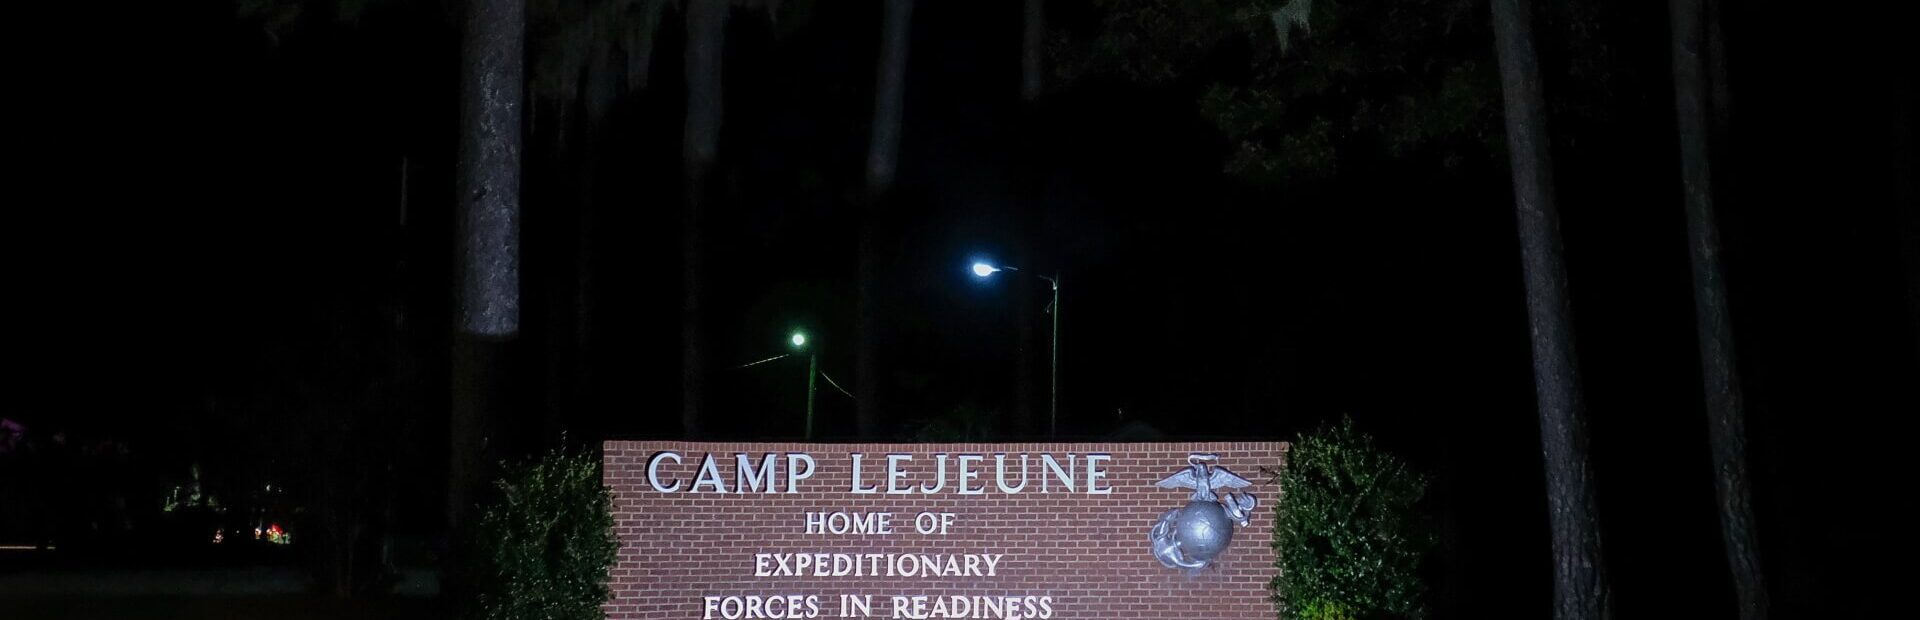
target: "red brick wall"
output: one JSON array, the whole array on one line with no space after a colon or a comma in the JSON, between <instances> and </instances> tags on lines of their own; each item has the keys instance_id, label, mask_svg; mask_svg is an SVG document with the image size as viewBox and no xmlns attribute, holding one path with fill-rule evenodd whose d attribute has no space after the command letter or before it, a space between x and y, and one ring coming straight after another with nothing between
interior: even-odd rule
<instances>
[{"instance_id":1,"label":"red brick wall","mask_svg":"<svg viewBox=\"0 0 1920 620\"><path fill-rule=\"evenodd\" d=\"M621 546L606 610L615 619L703 619L706 596L818 595L820 618L841 617L840 594L872 595L872 617L894 618L890 596L933 595L1050 596L1053 618L1116 620L1186 618L1265 620L1276 616L1265 585L1274 573L1271 547L1272 505L1278 491L1261 469L1278 467L1288 447L1284 443L1248 442L1120 444L838 444L649 442L610 441L605 444L605 482L615 491L616 525ZM1162 511L1184 505L1191 491L1160 489L1154 483L1185 466L1190 453L1218 454L1218 464L1256 483L1249 490L1261 500L1250 527L1238 528L1231 545L1211 567L1194 574L1163 567L1152 555L1147 533ZM755 576L756 553L858 553L1005 554L992 578ZM735 484L734 454L750 453L756 465L764 454L808 453L815 458L816 474L800 483L800 493L688 494L704 454L713 453L730 490ZM908 485L932 480L935 454L980 454L984 495L959 495L953 485L955 461L948 457L948 488L936 494L884 495L889 454L910 454ZM1041 453L1081 455L1077 479L1085 480L1086 454L1111 454L1104 466L1112 494L1038 493ZM889 535L805 534L804 514L809 511L892 512L895 532ZM1008 453L1010 483L1018 477L1017 454L1031 454L1028 488L1020 494L1003 494L995 487L993 454ZM685 462L662 464L662 477L681 481L681 493L657 493L645 479L648 458L661 451L678 452ZM956 512L948 534L918 534L912 525L918 512ZM850 494L851 453L863 453L862 483L881 487L882 494ZM786 460L777 456L780 490L785 491Z\"/></svg>"}]
</instances>

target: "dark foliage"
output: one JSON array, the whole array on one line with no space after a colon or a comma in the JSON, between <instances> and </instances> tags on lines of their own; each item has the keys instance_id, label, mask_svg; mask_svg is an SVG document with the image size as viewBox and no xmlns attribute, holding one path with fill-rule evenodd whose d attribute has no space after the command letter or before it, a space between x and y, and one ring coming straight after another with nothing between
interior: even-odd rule
<instances>
[{"instance_id":1,"label":"dark foliage","mask_svg":"<svg viewBox=\"0 0 1920 620\"><path fill-rule=\"evenodd\" d=\"M1384 617L1422 617L1425 587L1418 574L1422 557L1435 543L1421 506L1429 484L1423 475L1411 471L1403 461L1375 446L1372 438L1356 430L1350 418L1338 425L1317 430L1296 440L1277 478L1283 494L1277 505L1273 544L1280 572L1270 583L1283 620L1330 620Z\"/></svg>"},{"instance_id":2,"label":"dark foliage","mask_svg":"<svg viewBox=\"0 0 1920 620\"><path fill-rule=\"evenodd\" d=\"M562 619L597 619L605 617L600 605L609 598L608 573L615 560L618 544L613 532L612 494L601 482L597 455L556 450L539 459L506 466L504 475L495 483L500 498L484 511L474 544L482 567L477 578L479 593L474 617L490 620Z\"/></svg>"}]
</instances>

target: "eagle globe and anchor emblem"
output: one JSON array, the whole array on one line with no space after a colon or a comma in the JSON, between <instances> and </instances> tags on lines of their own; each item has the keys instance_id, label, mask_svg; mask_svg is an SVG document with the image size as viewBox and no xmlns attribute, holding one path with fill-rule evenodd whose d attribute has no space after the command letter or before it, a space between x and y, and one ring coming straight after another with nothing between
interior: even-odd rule
<instances>
[{"instance_id":1,"label":"eagle globe and anchor emblem","mask_svg":"<svg viewBox=\"0 0 1920 620\"><path fill-rule=\"evenodd\" d=\"M1236 521L1242 527L1249 525L1251 512L1258 501L1252 495L1228 490L1249 487L1251 482L1213 463L1219 458L1212 454L1193 454L1188 457L1188 468L1159 481L1156 486L1170 489L1193 488L1187 505L1164 512L1152 528L1149 535L1154 556L1166 567L1196 571L1208 567L1232 540Z\"/></svg>"}]
</instances>

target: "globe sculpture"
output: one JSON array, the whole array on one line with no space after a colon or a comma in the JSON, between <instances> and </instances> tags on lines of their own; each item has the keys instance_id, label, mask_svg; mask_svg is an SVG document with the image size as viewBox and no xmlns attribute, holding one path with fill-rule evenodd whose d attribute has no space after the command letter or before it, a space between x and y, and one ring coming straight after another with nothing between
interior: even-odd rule
<instances>
[{"instance_id":1,"label":"globe sculpture","mask_svg":"<svg viewBox=\"0 0 1920 620\"><path fill-rule=\"evenodd\" d=\"M1252 483L1222 468L1212 466L1216 455L1189 455L1189 468L1158 482L1161 488L1192 488L1187 505L1165 511L1153 527L1149 536L1155 557L1167 568L1198 570L1208 567L1231 542L1236 522L1243 527L1250 523L1250 514L1257 501L1252 495L1229 491L1217 495L1213 489L1245 488Z\"/></svg>"}]
</instances>

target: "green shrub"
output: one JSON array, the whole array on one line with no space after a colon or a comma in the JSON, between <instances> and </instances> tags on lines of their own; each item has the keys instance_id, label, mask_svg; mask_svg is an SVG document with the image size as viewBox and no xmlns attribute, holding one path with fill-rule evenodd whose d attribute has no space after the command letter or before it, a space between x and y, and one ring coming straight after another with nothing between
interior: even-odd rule
<instances>
[{"instance_id":1,"label":"green shrub","mask_svg":"<svg viewBox=\"0 0 1920 620\"><path fill-rule=\"evenodd\" d=\"M485 509L479 525L475 556L482 565L476 577L478 617L488 620L599 620L606 617L600 605L609 598L608 573L615 561L618 544L613 531L612 494L601 482L598 459L589 454L557 450L541 458L506 466L503 477L496 482L498 501Z\"/></svg>"},{"instance_id":2,"label":"green shrub","mask_svg":"<svg viewBox=\"0 0 1920 620\"><path fill-rule=\"evenodd\" d=\"M1428 482L1398 459L1374 447L1371 438L1355 430L1350 419L1306 435L1293 444L1280 475L1273 544L1280 573L1269 584L1283 620L1340 620L1387 617L1421 618L1424 587L1418 575L1420 560L1434 542L1418 510Z\"/></svg>"},{"instance_id":3,"label":"green shrub","mask_svg":"<svg viewBox=\"0 0 1920 620\"><path fill-rule=\"evenodd\" d=\"M1350 610L1340 603L1325 601L1308 601L1296 607L1296 616L1302 620L1355 620Z\"/></svg>"}]
</instances>

